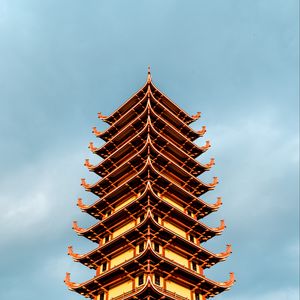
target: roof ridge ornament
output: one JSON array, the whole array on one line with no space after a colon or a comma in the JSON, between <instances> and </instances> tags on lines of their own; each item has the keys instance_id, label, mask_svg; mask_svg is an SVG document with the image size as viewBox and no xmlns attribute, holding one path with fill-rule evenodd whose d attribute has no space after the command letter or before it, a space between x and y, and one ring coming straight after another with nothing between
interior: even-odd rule
<instances>
[{"instance_id":1,"label":"roof ridge ornament","mask_svg":"<svg viewBox=\"0 0 300 300\"><path fill-rule=\"evenodd\" d=\"M230 272L230 274L229 272L230 276L229 280L228 280L224 282L220 282L219 285L224 286L231 287L235 282L236 281L235 278L234 272Z\"/></svg>"},{"instance_id":2,"label":"roof ridge ornament","mask_svg":"<svg viewBox=\"0 0 300 300\"><path fill-rule=\"evenodd\" d=\"M108 117L104 115L100 112L98 112L98 118L104 120L102 119L106 119Z\"/></svg>"},{"instance_id":3,"label":"roof ridge ornament","mask_svg":"<svg viewBox=\"0 0 300 300\"><path fill-rule=\"evenodd\" d=\"M204 146L200 147L204 152L208 150L211 146L210 141L208 140L206 141Z\"/></svg>"},{"instance_id":4,"label":"roof ridge ornament","mask_svg":"<svg viewBox=\"0 0 300 300\"><path fill-rule=\"evenodd\" d=\"M81 209L83 210L88 208L89 206L84 204L82 198L78 198L77 202L77 206Z\"/></svg>"},{"instance_id":5,"label":"roof ridge ornament","mask_svg":"<svg viewBox=\"0 0 300 300\"><path fill-rule=\"evenodd\" d=\"M84 166L88 168L89 170L93 168L93 166L90 162L89 159L85 159Z\"/></svg>"},{"instance_id":6,"label":"roof ridge ornament","mask_svg":"<svg viewBox=\"0 0 300 300\"><path fill-rule=\"evenodd\" d=\"M81 232L85 231L85 229L78 226L78 222L77 221L73 221L72 229L76 231L77 233L81 233Z\"/></svg>"},{"instance_id":7,"label":"roof ridge ornament","mask_svg":"<svg viewBox=\"0 0 300 300\"><path fill-rule=\"evenodd\" d=\"M98 149L94 146L93 142L90 142L88 148L93 152L94 152Z\"/></svg>"},{"instance_id":8,"label":"roof ridge ornament","mask_svg":"<svg viewBox=\"0 0 300 300\"><path fill-rule=\"evenodd\" d=\"M99 137L102 133L102 132L97 130L97 127L93 127L92 129L92 133L95 134L96 137Z\"/></svg>"},{"instance_id":9,"label":"roof ridge ornament","mask_svg":"<svg viewBox=\"0 0 300 300\"><path fill-rule=\"evenodd\" d=\"M81 178L81 187L82 185L85 189L89 189L91 186L91 185L87 183L85 178Z\"/></svg>"},{"instance_id":10,"label":"roof ridge ornament","mask_svg":"<svg viewBox=\"0 0 300 300\"><path fill-rule=\"evenodd\" d=\"M197 133L202 137L206 132L206 127L207 126L203 125L201 130L198 130Z\"/></svg>"},{"instance_id":11,"label":"roof ridge ornament","mask_svg":"<svg viewBox=\"0 0 300 300\"><path fill-rule=\"evenodd\" d=\"M152 79L150 65L148 66L147 81L148 84L151 83Z\"/></svg>"},{"instance_id":12,"label":"roof ridge ornament","mask_svg":"<svg viewBox=\"0 0 300 300\"><path fill-rule=\"evenodd\" d=\"M217 197L217 199L216 203L213 204L213 206L217 207L217 208L221 206L223 204L222 201L222 197Z\"/></svg>"},{"instance_id":13,"label":"roof ridge ornament","mask_svg":"<svg viewBox=\"0 0 300 300\"><path fill-rule=\"evenodd\" d=\"M201 116L201 112L197 112L196 114L191 116L191 118L195 119L193 120L198 120Z\"/></svg>"},{"instance_id":14,"label":"roof ridge ornament","mask_svg":"<svg viewBox=\"0 0 300 300\"><path fill-rule=\"evenodd\" d=\"M214 164L215 166L215 158L211 158L209 163L205 164L205 167L210 169Z\"/></svg>"},{"instance_id":15,"label":"roof ridge ornament","mask_svg":"<svg viewBox=\"0 0 300 300\"><path fill-rule=\"evenodd\" d=\"M72 275L68 272L67 271L64 281L66 285L67 285L69 289L73 289L79 286L80 285L73 282L71 282L70 275Z\"/></svg>"},{"instance_id":16,"label":"roof ridge ornament","mask_svg":"<svg viewBox=\"0 0 300 300\"><path fill-rule=\"evenodd\" d=\"M70 256L76 259L76 258L80 258L81 255L78 254L73 252L73 246L68 246L68 252L67 252L69 256Z\"/></svg>"}]
</instances>

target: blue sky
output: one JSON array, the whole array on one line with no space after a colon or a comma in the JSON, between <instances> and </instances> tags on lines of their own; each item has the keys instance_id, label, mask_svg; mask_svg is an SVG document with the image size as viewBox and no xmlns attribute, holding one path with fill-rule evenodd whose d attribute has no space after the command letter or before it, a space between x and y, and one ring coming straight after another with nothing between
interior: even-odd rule
<instances>
[{"instance_id":1,"label":"blue sky","mask_svg":"<svg viewBox=\"0 0 300 300\"><path fill-rule=\"evenodd\" d=\"M146 78L147 65L151 65L154 83L180 106L190 113L202 111L202 119L192 126L200 129L202 125L207 125L207 134L199 143L210 138L213 147L199 160L205 162L211 157L216 157L216 167L201 178L208 181L216 174L220 179L220 185L203 199L213 203L216 196L223 196L224 206L204 221L214 227L223 217L228 225L225 233L204 245L210 250L222 252L226 243L233 243L233 254L229 260L214 267L206 273L210 278L222 281L227 279L230 271L236 272L237 283L231 291L220 295L215 299L245 300L298 299L299 231L298 179L299 147L298 116L299 46L299 5L297 0L214 0L210 1L142 0L115 1L45 0L0 0L0 95L1 107L0 130L1 137L0 160L1 165L0 196L1 213L0 266L0 299L36 300L43 296L44 300L61 299L79 300L83 298L67 290L63 283L65 272L71 271L73 280L80 283L94 274L70 260L66 253L67 246L72 244L77 252L82 253L96 246L83 238L77 237L71 228L71 220L77 220L81 226L88 226L94 223L92 218L79 212L75 204L79 196L91 204L94 198L80 188L80 178L85 177L91 182L97 179L83 167L84 158L90 158L93 163L99 161L87 149L88 142L93 140L99 146L90 129L96 125L99 130L106 128L97 118L97 111L109 114L138 89L142 86Z\"/></svg>"}]
</instances>

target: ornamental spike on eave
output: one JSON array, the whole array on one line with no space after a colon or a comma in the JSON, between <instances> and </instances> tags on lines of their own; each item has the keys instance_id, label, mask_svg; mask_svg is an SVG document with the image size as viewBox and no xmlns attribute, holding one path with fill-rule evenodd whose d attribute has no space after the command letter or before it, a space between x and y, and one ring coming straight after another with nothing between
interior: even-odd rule
<instances>
[{"instance_id":1,"label":"ornamental spike on eave","mask_svg":"<svg viewBox=\"0 0 300 300\"><path fill-rule=\"evenodd\" d=\"M202 126L202 129L196 132L202 137L206 132L206 126Z\"/></svg>"},{"instance_id":2,"label":"ornamental spike on eave","mask_svg":"<svg viewBox=\"0 0 300 300\"><path fill-rule=\"evenodd\" d=\"M152 80L151 71L150 69L150 66L148 66L147 81L148 85Z\"/></svg>"},{"instance_id":3,"label":"ornamental spike on eave","mask_svg":"<svg viewBox=\"0 0 300 300\"><path fill-rule=\"evenodd\" d=\"M77 202L77 206L82 210L84 210L88 208L89 206L84 204L82 198L78 198Z\"/></svg>"},{"instance_id":4,"label":"ornamental spike on eave","mask_svg":"<svg viewBox=\"0 0 300 300\"><path fill-rule=\"evenodd\" d=\"M194 116L193 114L192 117L194 120L198 120L201 116L201 112L197 112Z\"/></svg>"},{"instance_id":5,"label":"ornamental spike on eave","mask_svg":"<svg viewBox=\"0 0 300 300\"><path fill-rule=\"evenodd\" d=\"M222 232L226 227L225 222L222 218L222 220L220 220L220 224L219 227L213 228L214 231Z\"/></svg>"},{"instance_id":6,"label":"ornamental spike on eave","mask_svg":"<svg viewBox=\"0 0 300 300\"><path fill-rule=\"evenodd\" d=\"M232 286L236 280L235 281L235 276L234 272L230 272L229 275L230 273L230 277L228 281L224 282L220 282L219 284L223 286L226 286L228 288Z\"/></svg>"},{"instance_id":7,"label":"ornamental spike on eave","mask_svg":"<svg viewBox=\"0 0 300 300\"><path fill-rule=\"evenodd\" d=\"M96 137L100 136L102 132L98 131L97 128L98 127L93 127L92 129L92 133L94 133Z\"/></svg>"},{"instance_id":8,"label":"ornamental spike on eave","mask_svg":"<svg viewBox=\"0 0 300 300\"><path fill-rule=\"evenodd\" d=\"M223 204L222 201L222 197L217 197L217 199L216 203L212 204L212 206L218 208Z\"/></svg>"},{"instance_id":9,"label":"ornamental spike on eave","mask_svg":"<svg viewBox=\"0 0 300 300\"><path fill-rule=\"evenodd\" d=\"M82 256L81 255L73 252L73 247L72 246L68 246L68 252L67 252L69 256L70 256L74 259L78 259Z\"/></svg>"},{"instance_id":10,"label":"ornamental spike on eave","mask_svg":"<svg viewBox=\"0 0 300 300\"><path fill-rule=\"evenodd\" d=\"M208 139L205 143L205 145L201 147L203 150L203 151L207 151L211 146L211 144L209 140Z\"/></svg>"},{"instance_id":11,"label":"ornamental spike on eave","mask_svg":"<svg viewBox=\"0 0 300 300\"><path fill-rule=\"evenodd\" d=\"M67 285L70 290L71 288L71 290L80 286L80 285L73 282L71 282L70 276L72 275L68 272L67 271L64 281L66 285Z\"/></svg>"}]
</instances>

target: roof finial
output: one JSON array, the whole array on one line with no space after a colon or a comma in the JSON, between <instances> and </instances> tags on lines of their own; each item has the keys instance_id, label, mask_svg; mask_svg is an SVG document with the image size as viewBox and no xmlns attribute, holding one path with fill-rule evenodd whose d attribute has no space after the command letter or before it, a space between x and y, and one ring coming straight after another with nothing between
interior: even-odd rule
<instances>
[{"instance_id":1,"label":"roof finial","mask_svg":"<svg viewBox=\"0 0 300 300\"><path fill-rule=\"evenodd\" d=\"M150 66L148 66L147 82L148 83L150 83L152 79L151 74Z\"/></svg>"}]
</instances>

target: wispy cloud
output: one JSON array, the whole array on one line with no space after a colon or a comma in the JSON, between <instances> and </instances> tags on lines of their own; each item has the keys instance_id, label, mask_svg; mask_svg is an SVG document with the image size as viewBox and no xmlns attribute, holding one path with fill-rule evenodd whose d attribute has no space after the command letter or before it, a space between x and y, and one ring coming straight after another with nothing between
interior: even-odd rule
<instances>
[{"instance_id":1,"label":"wispy cloud","mask_svg":"<svg viewBox=\"0 0 300 300\"><path fill-rule=\"evenodd\" d=\"M79 295L69 293L62 282L65 271L71 271L75 281L79 282L91 276L85 268L72 262L66 254L67 245L73 244L76 251L83 253L95 245L75 235L71 228L71 221L77 219L83 227L96 221L80 212L75 203L77 197L82 196L86 202L92 202L94 198L79 187L80 177L86 177L93 183L97 177L88 174L81 164L88 154L87 143L92 137L89 129L96 124L96 112L101 111L108 115L145 81L146 66L151 63L154 80L161 89L189 112L201 110L208 131L206 137L212 141L212 148L203 156L203 161L214 155L217 165L203 178L209 181L214 174L220 177L220 185L204 198L211 202L222 195L224 204L220 211L205 219L208 224L216 225L223 217L228 225L223 236L212 240L207 246L218 253L228 241L232 243L234 252L228 263L220 264L207 271L207 275L220 281L225 279L229 271L236 271L237 285L219 298L243 300L297 299L298 277L298 166L299 162L298 111L298 43L299 37L298 18L298 1L273 0L271 5L266 1L193 1L188 5L179 1L154 1L150 7L148 1L135 0L131 3L89 1L85 3L70 1L7 1L0 1L0 31L1 47L0 90L1 112L0 124L1 146L0 151L1 177L0 186L1 225L0 298L6 300L20 297L24 300L39 299L42 292L45 299L82 299Z\"/></svg>"}]
</instances>

